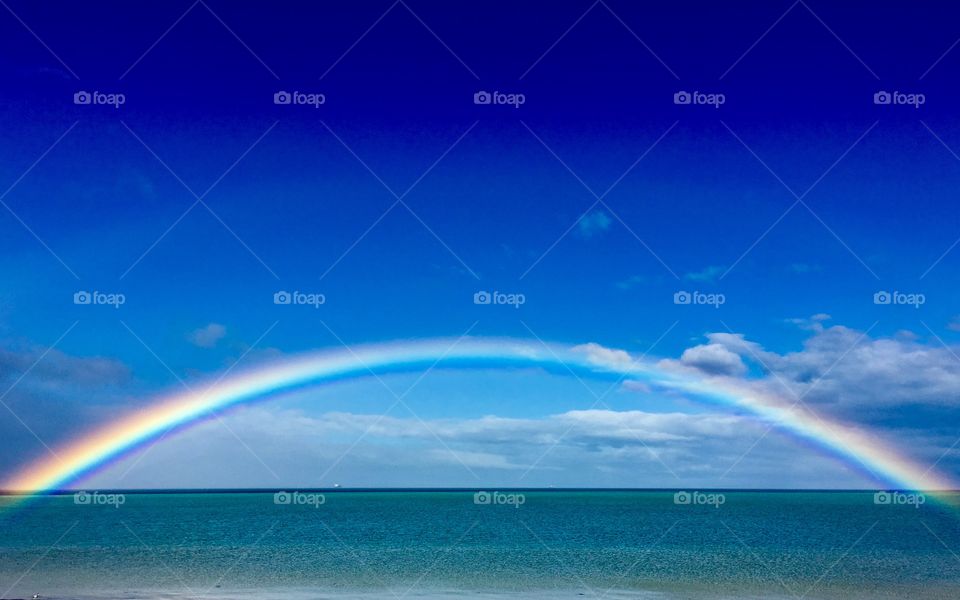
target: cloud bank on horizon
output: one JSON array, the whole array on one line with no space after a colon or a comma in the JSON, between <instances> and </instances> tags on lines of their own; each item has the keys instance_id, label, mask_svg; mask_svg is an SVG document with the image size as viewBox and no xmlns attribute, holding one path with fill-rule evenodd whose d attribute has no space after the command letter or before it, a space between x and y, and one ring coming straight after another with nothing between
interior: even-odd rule
<instances>
[{"instance_id":1,"label":"cloud bank on horizon","mask_svg":"<svg viewBox=\"0 0 960 600\"><path fill-rule=\"evenodd\" d=\"M244 408L143 448L90 478L98 487L228 487L325 486L336 482L361 487L479 485L521 486L732 487L863 487L877 484L878 478L855 462L845 464L772 428L773 424L741 411L706 405L687 394L654 390L641 382L628 379L598 393L574 373L557 384L556 375L491 373L487 376L506 380L505 393L491 400L469 390L478 383L463 374L437 372L423 378L438 383L398 404L389 377L343 390L300 391L268 403ZM656 359L657 366L679 374L694 372L708 380L760 393L875 434L885 443L935 470L956 473L956 440L945 416L956 413L960 388L953 347L931 346L903 333L895 339L874 338L842 326L827 326L827 314L793 322L810 333L800 350L779 355L737 333L707 333L706 342L689 346L676 358ZM59 389L48 384L53 371L63 374L57 405L62 421L75 426L31 431L37 438L10 455L4 469L12 470L37 452L130 410L132 405L116 399L134 397L128 371L120 362L97 357L84 359L57 353L42 372L29 376L18 393L20 411ZM637 365L638 356L592 343L578 347L599 363L623 369ZM5 366L28 364L37 351L5 352ZM900 417L906 408L930 415L930 421L907 422ZM553 395L530 403L530 391L548 383ZM329 408L330 399L342 394L337 410ZM451 405L454 397L472 408ZM405 383L412 392L422 380ZM276 353L264 352L263 359L277 359ZM38 402L36 411L50 410Z\"/></svg>"}]
</instances>

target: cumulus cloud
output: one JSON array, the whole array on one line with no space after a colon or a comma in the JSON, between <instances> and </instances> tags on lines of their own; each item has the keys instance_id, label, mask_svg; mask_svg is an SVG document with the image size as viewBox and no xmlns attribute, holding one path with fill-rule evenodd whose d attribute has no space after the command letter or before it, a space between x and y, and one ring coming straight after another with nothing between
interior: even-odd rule
<instances>
[{"instance_id":1,"label":"cumulus cloud","mask_svg":"<svg viewBox=\"0 0 960 600\"><path fill-rule=\"evenodd\" d=\"M708 344L687 350L680 362L713 373L721 373L720 366L705 360L694 361L709 348L711 353L729 359L717 347L736 355L744 362L754 364L764 375L752 382L762 384L783 396L785 385L792 396L802 397L804 402L838 410L848 417L881 417L890 411L906 407L924 406L960 410L960 351L938 343L924 343L915 336L871 337L868 333L841 326L824 327L825 315L816 315L804 322L813 333L798 351L780 353L768 350L758 343L746 339L743 335L724 332L707 334ZM725 373L736 375L735 370Z\"/></svg>"},{"instance_id":2,"label":"cumulus cloud","mask_svg":"<svg viewBox=\"0 0 960 600\"><path fill-rule=\"evenodd\" d=\"M189 336L190 343L202 348L213 348L226 334L226 330L225 326L217 323L211 323L192 332Z\"/></svg>"},{"instance_id":3,"label":"cumulus cloud","mask_svg":"<svg viewBox=\"0 0 960 600\"><path fill-rule=\"evenodd\" d=\"M719 332L706 335L708 343L695 346L684 350L679 360L675 359L661 359L657 365L668 370L693 370L703 375L720 376L742 376L749 370L742 357L753 357L756 352L762 351L762 347L758 344L749 341L741 334Z\"/></svg>"},{"instance_id":4,"label":"cumulus cloud","mask_svg":"<svg viewBox=\"0 0 960 600\"><path fill-rule=\"evenodd\" d=\"M947 471L955 468L960 454L956 448L956 423L960 413L960 349L946 346L938 340L927 340L898 333L890 337L871 337L869 333L842 326L826 327L827 315L818 314L799 323L811 333L799 350L783 352L773 351L739 333L719 332L706 334L707 343L686 349L679 359L662 359L657 364L666 370L700 374L706 385L753 392L785 411L813 412L826 421L835 423L834 428L881 440L920 462ZM590 347L591 356L599 360L614 356L621 362L628 360L610 349Z\"/></svg>"},{"instance_id":5,"label":"cumulus cloud","mask_svg":"<svg viewBox=\"0 0 960 600\"><path fill-rule=\"evenodd\" d=\"M582 353L586 355L588 360L599 366L612 366L618 369L623 369L628 368L634 364L635 360L629 353L623 350L608 348L596 343L591 342L586 344L577 345L572 348L573 351Z\"/></svg>"},{"instance_id":6,"label":"cumulus cloud","mask_svg":"<svg viewBox=\"0 0 960 600\"><path fill-rule=\"evenodd\" d=\"M923 407L960 412L960 349L900 332L891 337L871 337L869 333L838 325L826 327L829 315L819 314L795 321L811 333L798 351L775 352L739 333L715 332L706 334L707 343L685 349L679 359L660 359L656 365L667 370L696 371L705 376L721 376L758 389L764 389L789 401L798 397L808 404L834 409L856 421L884 418L905 407ZM627 352L591 343L578 346L573 350L584 352L593 363L621 370L636 364L634 358Z\"/></svg>"},{"instance_id":7,"label":"cumulus cloud","mask_svg":"<svg viewBox=\"0 0 960 600\"><path fill-rule=\"evenodd\" d=\"M681 356L680 361L684 364L694 367L706 373L714 375L742 375L748 370L739 355L731 351L724 345L711 343L686 349Z\"/></svg>"}]
</instances>

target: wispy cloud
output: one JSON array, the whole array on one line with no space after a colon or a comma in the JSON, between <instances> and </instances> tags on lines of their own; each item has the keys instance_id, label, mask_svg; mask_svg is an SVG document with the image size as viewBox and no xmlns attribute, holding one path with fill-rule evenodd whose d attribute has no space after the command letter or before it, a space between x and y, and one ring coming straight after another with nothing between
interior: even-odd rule
<instances>
[{"instance_id":1,"label":"wispy cloud","mask_svg":"<svg viewBox=\"0 0 960 600\"><path fill-rule=\"evenodd\" d=\"M647 278L641 275L633 275L616 283L616 287L623 290L631 289L647 283Z\"/></svg>"},{"instance_id":2,"label":"wispy cloud","mask_svg":"<svg viewBox=\"0 0 960 600\"><path fill-rule=\"evenodd\" d=\"M822 267L818 265L805 263L794 263L790 265L790 270L795 273L800 274L805 274L810 273L822 271Z\"/></svg>"},{"instance_id":3,"label":"wispy cloud","mask_svg":"<svg viewBox=\"0 0 960 600\"><path fill-rule=\"evenodd\" d=\"M684 274L684 279L696 282L714 282L726 270L721 266L708 266L699 271L691 272Z\"/></svg>"},{"instance_id":4,"label":"wispy cloud","mask_svg":"<svg viewBox=\"0 0 960 600\"><path fill-rule=\"evenodd\" d=\"M211 323L192 332L188 337L189 341L196 346L202 348L213 348L226 334L226 326L216 323Z\"/></svg>"},{"instance_id":5,"label":"wispy cloud","mask_svg":"<svg viewBox=\"0 0 960 600\"><path fill-rule=\"evenodd\" d=\"M809 460L795 461L797 446L791 439L774 433L765 440L755 461L745 460L742 471L725 480L720 477L762 434L766 425L749 417L711 413L656 412L600 409L574 410L537 417L420 418L337 412L309 415L302 411L258 406L225 417L231 429L254 446L258 455L285 479L304 486L340 483L346 486L385 485L477 485L477 480L462 467L464 463L481 476L485 485L606 485L659 486L739 484L748 486L751 479L782 482L799 486L850 483L850 476L829 458L810 453ZM236 458L236 440L212 422L179 436L177 442L156 447L124 481L128 485L257 485L258 468ZM111 485L112 470L123 471L122 463L92 481L102 487ZM347 453L325 481L313 480L343 453ZM184 465L173 476L169 464ZM196 462L199 455L216 468ZM796 464L796 469L783 469L782 464ZM264 473L263 484L272 485Z\"/></svg>"},{"instance_id":6,"label":"wispy cloud","mask_svg":"<svg viewBox=\"0 0 960 600\"><path fill-rule=\"evenodd\" d=\"M786 322L797 326L802 329L817 332L822 332L824 329L824 322L830 320L831 316L825 313L817 313L817 314L804 318L792 318L786 319Z\"/></svg>"},{"instance_id":7,"label":"wispy cloud","mask_svg":"<svg viewBox=\"0 0 960 600\"><path fill-rule=\"evenodd\" d=\"M585 239L590 239L608 230L612 222L611 218L604 212L599 210L594 210L582 216L577 223L576 234Z\"/></svg>"}]
</instances>

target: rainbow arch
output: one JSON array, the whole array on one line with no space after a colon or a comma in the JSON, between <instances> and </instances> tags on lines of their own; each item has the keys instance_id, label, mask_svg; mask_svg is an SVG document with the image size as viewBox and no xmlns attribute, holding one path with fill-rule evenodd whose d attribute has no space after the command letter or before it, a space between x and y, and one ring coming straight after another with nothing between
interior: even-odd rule
<instances>
[{"instance_id":1,"label":"rainbow arch","mask_svg":"<svg viewBox=\"0 0 960 600\"><path fill-rule=\"evenodd\" d=\"M828 421L786 398L777 397L747 382L718 377L708 377L639 360L622 351L608 350L593 344L570 347L515 339L464 338L459 340L436 339L358 346L350 349L309 353L232 375L203 389L164 397L141 409L71 442L56 451L56 456L45 457L27 466L3 484L4 490L34 493L47 493L68 488L83 478L158 439L168 431L191 426L228 409L297 388L396 372L414 372L437 368L541 368L588 377L611 377L640 381L658 389L671 390L744 411L807 440L858 469L869 471L884 483L900 489L946 490L958 487L953 481L910 459L864 430L834 421Z\"/></svg>"}]
</instances>

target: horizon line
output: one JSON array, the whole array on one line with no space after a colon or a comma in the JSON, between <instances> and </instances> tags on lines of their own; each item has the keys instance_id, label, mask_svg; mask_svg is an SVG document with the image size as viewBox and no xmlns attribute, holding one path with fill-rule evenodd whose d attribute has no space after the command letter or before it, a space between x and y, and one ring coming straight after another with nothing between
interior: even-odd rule
<instances>
[{"instance_id":1,"label":"horizon line","mask_svg":"<svg viewBox=\"0 0 960 600\"><path fill-rule=\"evenodd\" d=\"M311 487L288 486L284 487L160 488L78 488L47 490L0 490L0 496L66 496L82 492L140 494L206 494L304 492L346 493L369 492L379 493L412 492L477 492L489 490L502 491L557 492L577 491L590 492L674 492L690 490L720 492L770 493L867 493L899 491L938 494L960 493L960 488L948 489L876 488L786 488L717 487L701 486L671 487L582 487L575 486L555 487L523 486L518 487L504 486L465 487L425 486L404 487L398 486L368 487Z\"/></svg>"}]
</instances>

